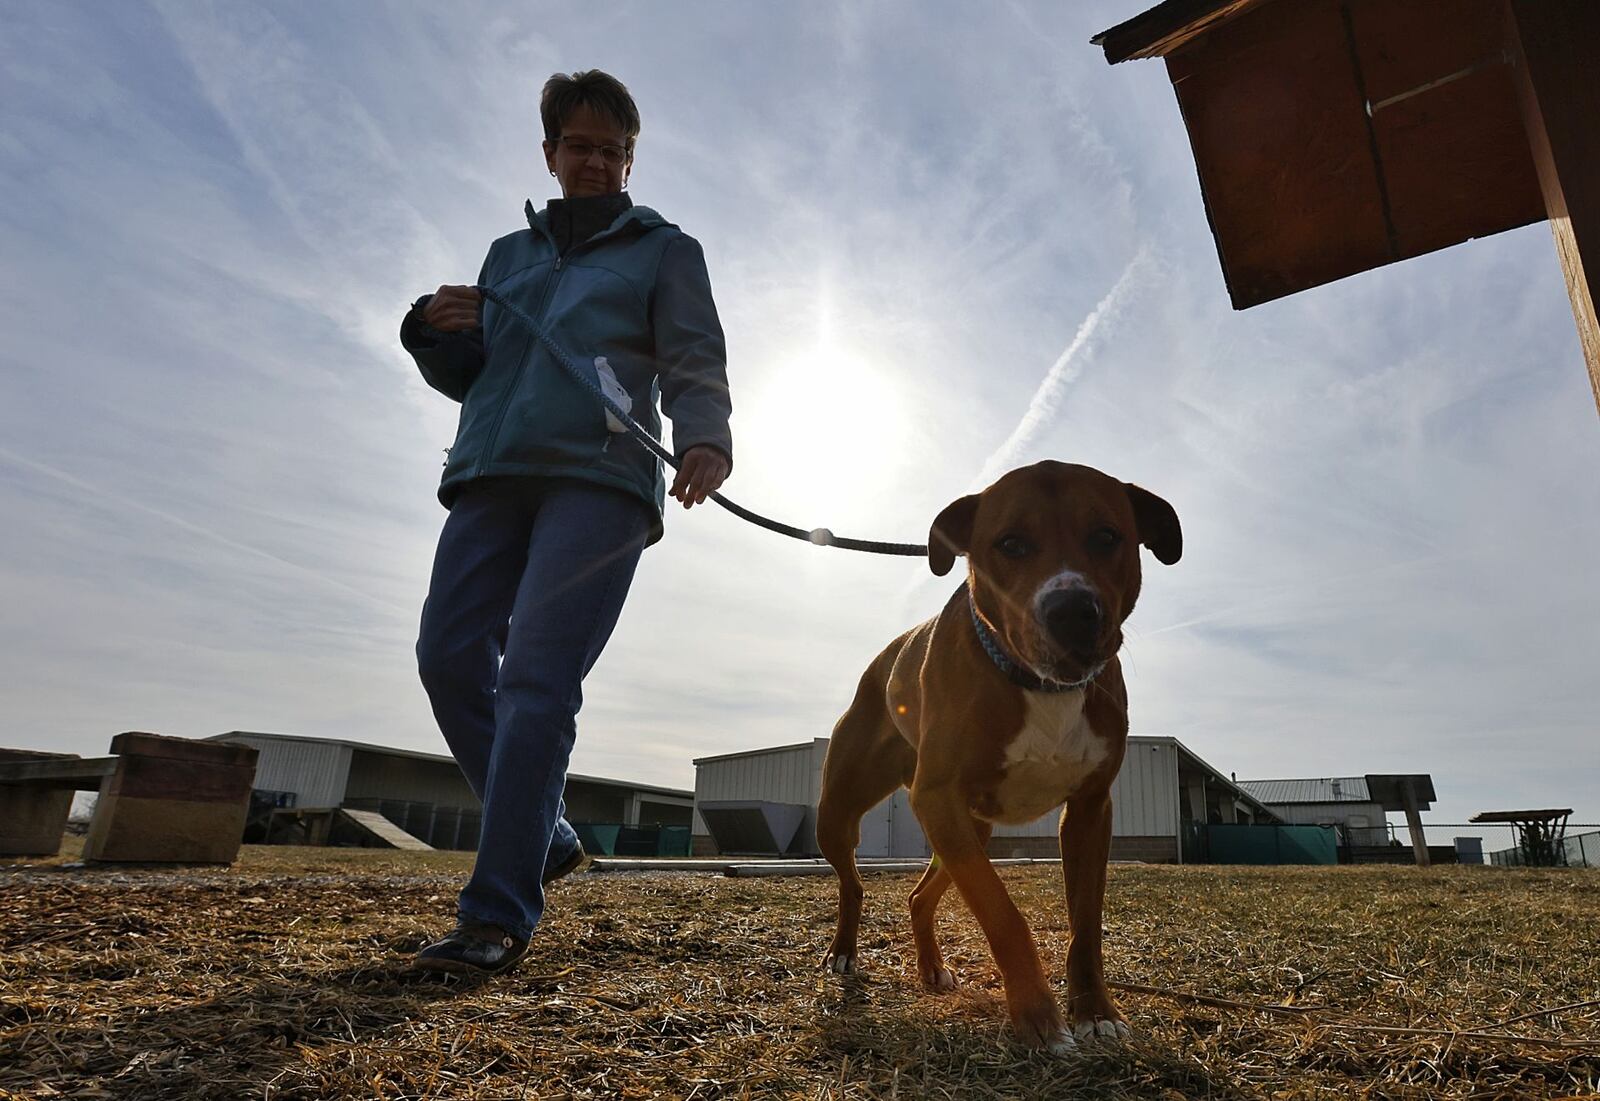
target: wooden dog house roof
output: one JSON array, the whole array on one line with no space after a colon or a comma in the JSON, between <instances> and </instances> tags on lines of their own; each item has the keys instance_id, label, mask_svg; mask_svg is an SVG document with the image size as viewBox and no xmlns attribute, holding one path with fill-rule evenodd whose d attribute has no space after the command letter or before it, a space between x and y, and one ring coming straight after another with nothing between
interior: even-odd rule
<instances>
[{"instance_id":1,"label":"wooden dog house roof","mask_svg":"<svg viewBox=\"0 0 1600 1101\"><path fill-rule=\"evenodd\" d=\"M1520 107L1501 0L1169 0L1093 38L1110 62L1163 56L1191 139L1207 211L1232 303L1238 310L1396 261L1544 219L1546 210Z\"/></svg>"}]
</instances>

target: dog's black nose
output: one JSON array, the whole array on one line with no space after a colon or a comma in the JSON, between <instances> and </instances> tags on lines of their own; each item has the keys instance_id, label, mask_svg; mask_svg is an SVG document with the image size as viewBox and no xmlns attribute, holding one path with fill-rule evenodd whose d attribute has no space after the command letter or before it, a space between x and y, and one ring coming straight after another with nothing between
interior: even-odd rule
<instances>
[{"instance_id":1,"label":"dog's black nose","mask_svg":"<svg viewBox=\"0 0 1600 1101\"><path fill-rule=\"evenodd\" d=\"M1051 592L1041 602L1040 609L1042 620L1049 635L1061 646L1072 651L1089 651L1093 649L1102 625L1103 611L1095 594L1088 589L1075 587Z\"/></svg>"}]
</instances>

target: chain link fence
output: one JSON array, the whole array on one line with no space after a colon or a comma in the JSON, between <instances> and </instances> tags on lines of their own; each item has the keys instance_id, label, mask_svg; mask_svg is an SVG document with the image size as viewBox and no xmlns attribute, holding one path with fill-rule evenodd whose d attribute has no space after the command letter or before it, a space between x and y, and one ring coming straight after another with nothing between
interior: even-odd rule
<instances>
[{"instance_id":1,"label":"chain link fence","mask_svg":"<svg viewBox=\"0 0 1600 1101\"><path fill-rule=\"evenodd\" d=\"M1431 851L1446 845L1454 850L1460 863L1482 863L1496 866L1519 867L1528 865L1526 847L1517 827L1506 823L1426 823L1424 832ZM1600 824L1567 824L1564 836L1549 846L1551 859L1536 861L1555 866L1600 868ZM1341 829L1344 844L1373 848L1385 846L1409 852L1411 847L1409 830L1403 825L1389 824L1381 827Z\"/></svg>"}]
</instances>

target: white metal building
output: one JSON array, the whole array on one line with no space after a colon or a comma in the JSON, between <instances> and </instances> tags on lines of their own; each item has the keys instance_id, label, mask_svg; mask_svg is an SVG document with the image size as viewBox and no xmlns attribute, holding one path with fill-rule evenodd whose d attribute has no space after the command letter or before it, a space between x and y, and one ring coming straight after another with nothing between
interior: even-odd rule
<instances>
[{"instance_id":1,"label":"white metal building","mask_svg":"<svg viewBox=\"0 0 1600 1101\"><path fill-rule=\"evenodd\" d=\"M1343 827L1351 843L1359 845L1384 845L1390 841L1384 805L1370 795L1366 776L1349 777L1239 781L1239 786L1268 806L1287 824L1338 825Z\"/></svg>"},{"instance_id":2,"label":"white metal building","mask_svg":"<svg viewBox=\"0 0 1600 1101\"><path fill-rule=\"evenodd\" d=\"M1130 736L1126 756L1113 788L1113 858L1180 863L1191 822L1277 822L1271 811L1172 737ZM815 818L828 739L818 738L808 742L696 759L695 803L754 800L803 806L806 812L790 853L816 855ZM863 817L860 856L927 857L929 848L909 805L908 793L902 788ZM1025 826L997 826L988 849L993 856L1056 855L1058 815L1052 812ZM705 819L696 811L693 828L695 853L715 853L715 841Z\"/></svg>"},{"instance_id":3,"label":"white metal building","mask_svg":"<svg viewBox=\"0 0 1600 1101\"><path fill-rule=\"evenodd\" d=\"M474 848L477 843L481 805L451 756L343 740L271 733L232 731L207 739L250 745L260 751L254 789L290 796L286 805L304 809L345 807L378 811L399 826L438 848ZM574 823L683 826L689 824L694 800L689 791L569 773L565 793L568 819Z\"/></svg>"}]
</instances>

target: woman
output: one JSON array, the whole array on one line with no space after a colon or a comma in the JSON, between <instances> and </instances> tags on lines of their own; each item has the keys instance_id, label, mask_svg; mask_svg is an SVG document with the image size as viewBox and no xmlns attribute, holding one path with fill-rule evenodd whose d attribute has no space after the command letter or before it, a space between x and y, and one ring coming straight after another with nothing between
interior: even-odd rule
<instances>
[{"instance_id":1,"label":"woman","mask_svg":"<svg viewBox=\"0 0 1600 1101\"><path fill-rule=\"evenodd\" d=\"M517 964L543 911L544 887L587 861L561 801L582 683L615 627L641 551L661 536L665 486L659 461L614 423L591 394L570 378L528 331L469 287L446 285L415 303L400 328L402 341L430 385L463 404L438 496L450 511L440 538L417 645L420 674L442 733L484 808L473 874L459 896L457 927L418 954L417 967L497 974ZM649 208L634 206L625 190L641 123L627 88L604 72L553 75L540 96L545 159L563 194L540 211L526 204L527 227L493 242L478 280L515 302L657 436L656 391L673 426L673 451L682 464L669 492L687 508L702 501L726 479L733 463L724 344L700 245Z\"/></svg>"}]
</instances>

